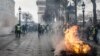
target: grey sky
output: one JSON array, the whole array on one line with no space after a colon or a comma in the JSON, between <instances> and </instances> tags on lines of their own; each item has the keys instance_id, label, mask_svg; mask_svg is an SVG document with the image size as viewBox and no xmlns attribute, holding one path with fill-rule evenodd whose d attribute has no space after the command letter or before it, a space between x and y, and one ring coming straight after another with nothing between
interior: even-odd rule
<instances>
[{"instance_id":1,"label":"grey sky","mask_svg":"<svg viewBox=\"0 0 100 56\"><path fill-rule=\"evenodd\" d=\"M85 7L85 13L88 14L89 12L93 10L93 6L91 0L84 0L86 6ZM99 7L100 3L100 0L96 0L97 6L97 10L100 10L100 5ZM82 7L80 7L78 11L78 14L82 14Z\"/></svg>"},{"instance_id":2,"label":"grey sky","mask_svg":"<svg viewBox=\"0 0 100 56\"><path fill-rule=\"evenodd\" d=\"M15 0L16 5L15 6L15 11L17 15L19 5L22 9L22 11L30 12L33 16L34 19L32 19L36 22L38 22L38 17L37 12L38 10L37 9L36 0ZM86 7L85 11L86 15L89 11L92 11L92 4L90 0L84 0L85 2ZM78 10L78 14L82 14L82 7L79 7ZM97 1L97 9L100 10L99 4L100 6L100 1L98 0Z\"/></svg>"},{"instance_id":3,"label":"grey sky","mask_svg":"<svg viewBox=\"0 0 100 56\"><path fill-rule=\"evenodd\" d=\"M15 7L15 12L17 15L19 6L21 7L23 12L28 12L32 14L33 15L33 19L35 22L39 22L38 21L37 9L36 0L15 0L15 4L16 2Z\"/></svg>"}]
</instances>

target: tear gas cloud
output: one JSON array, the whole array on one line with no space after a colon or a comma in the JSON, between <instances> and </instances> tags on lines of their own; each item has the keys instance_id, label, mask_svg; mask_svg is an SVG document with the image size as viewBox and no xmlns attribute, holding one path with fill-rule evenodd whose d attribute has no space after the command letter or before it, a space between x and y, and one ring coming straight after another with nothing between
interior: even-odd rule
<instances>
[{"instance_id":1,"label":"tear gas cloud","mask_svg":"<svg viewBox=\"0 0 100 56\"><path fill-rule=\"evenodd\" d=\"M17 22L17 20L14 15L10 15L10 13L8 14L7 12L1 11L0 12L0 35L9 34L10 34L12 30L13 30L15 25Z\"/></svg>"},{"instance_id":2,"label":"tear gas cloud","mask_svg":"<svg viewBox=\"0 0 100 56\"><path fill-rule=\"evenodd\" d=\"M61 21L56 21L56 22L52 24L52 29L53 33L51 37L51 43L54 50L54 54L56 55L60 55L60 52L63 50L65 50L65 47L63 39L64 37L63 32L63 28L62 30L63 26L63 22Z\"/></svg>"}]
</instances>

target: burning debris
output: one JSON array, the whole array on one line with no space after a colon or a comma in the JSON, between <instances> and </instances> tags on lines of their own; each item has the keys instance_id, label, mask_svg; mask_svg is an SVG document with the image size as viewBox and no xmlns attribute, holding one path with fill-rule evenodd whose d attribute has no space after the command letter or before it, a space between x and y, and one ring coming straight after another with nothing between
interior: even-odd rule
<instances>
[{"instance_id":1,"label":"burning debris","mask_svg":"<svg viewBox=\"0 0 100 56\"><path fill-rule=\"evenodd\" d=\"M79 27L80 26L75 25L73 26L72 26L65 30L64 34L65 32L65 34L64 38L61 43L60 42L57 48L56 48L54 53L55 55L56 56L86 56L90 55L90 51L91 52L93 48L87 43L86 42L81 40L78 33ZM61 47L62 45L62 49Z\"/></svg>"},{"instance_id":2,"label":"burning debris","mask_svg":"<svg viewBox=\"0 0 100 56\"><path fill-rule=\"evenodd\" d=\"M88 53L91 49L91 47L83 41L82 42L79 38L78 31L79 27L76 25L71 27L65 31L65 35L64 42L65 40L66 49L69 53L70 52L78 54L83 53L84 54Z\"/></svg>"}]
</instances>

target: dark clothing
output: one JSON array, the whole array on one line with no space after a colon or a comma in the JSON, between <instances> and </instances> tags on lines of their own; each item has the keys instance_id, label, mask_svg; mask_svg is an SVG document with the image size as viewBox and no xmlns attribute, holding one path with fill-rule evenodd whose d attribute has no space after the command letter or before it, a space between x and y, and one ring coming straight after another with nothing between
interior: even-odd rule
<instances>
[{"instance_id":1,"label":"dark clothing","mask_svg":"<svg viewBox=\"0 0 100 56\"><path fill-rule=\"evenodd\" d=\"M87 40L89 41L91 39L89 39L91 34L91 30L90 27L88 27L85 33L86 33Z\"/></svg>"},{"instance_id":2,"label":"dark clothing","mask_svg":"<svg viewBox=\"0 0 100 56\"><path fill-rule=\"evenodd\" d=\"M96 43L98 43L98 38L97 37L98 31L98 27L96 25L94 28L94 26L90 28L90 33L91 31L90 36L91 38L92 36L93 41Z\"/></svg>"},{"instance_id":3,"label":"dark clothing","mask_svg":"<svg viewBox=\"0 0 100 56\"><path fill-rule=\"evenodd\" d=\"M93 27L92 29L92 33L93 41L96 43L98 43L97 35L98 33L98 28L97 27Z\"/></svg>"},{"instance_id":4,"label":"dark clothing","mask_svg":"<svg viewBox=\"0 0 100 56\"><path fill-rule=\"evenodd\" d=\"M24 24L22 27L22 32L25 34L27 30L26 31L26 26Z\"/></svg>"},{"instance_id":5,"label":"dark clothing","mask_svg":"<svg viewBox=\"0 0 100 56\"><path fill-rule=\"evenodd\" d=\"M39 23L38 28L38 36L40 39L40 36L42 33L41 25Z\"/></svg>"},{"instance_id":6,"label":"dark clothing","mask_svg":"<svg viewBox=\"0 0 100 56\"><path fill-rule=\"evenodd\" d=\"M21 26L20 25L16 25L15 28L15 32L16 38L20 38L21 30Z\"/></svg>"},{"instance_id":7,"label":"dark clothing","mask_svg":"<svg viewBox=\"0 0 100 56\"><path fill-rule=\"evenodd\" d=\"M38 35L39 39L40 37L43 33L44 29L43 29L42 25L39 24L38 27Z\"/></svg>"},{"instance_id":8,"label":"dark clothing","mask_svg":"<svg viewBox=\"0 0 100 56\"><path fill-rule=\"evenodd\" d=\"M38 33L41 33L42 31L41 27L42 26L38 25Z\"/></svg>"}]
</instances>

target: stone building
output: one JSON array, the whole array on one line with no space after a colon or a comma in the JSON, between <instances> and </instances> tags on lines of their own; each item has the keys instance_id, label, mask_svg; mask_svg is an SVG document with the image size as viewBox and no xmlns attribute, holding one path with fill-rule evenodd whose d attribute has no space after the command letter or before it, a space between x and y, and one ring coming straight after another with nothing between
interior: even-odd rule
<instances>
[{"instance_id":1,"label":"stone building","mask_svg":"<svg viewBox=\"0 0 100 56\"><path fill-rule=\"evenodd\" d=\"M68 22L68 20L69 20L74 23L75 23L75 9L74 5L71 4L71 2L69 2L66 0L46 0L45 1L45 3L42 2L43 5L42 6L46 6L45 8L43 7L42 8L41 10L40 7L41 9L40 4L42 3L39 3L40 0L37 1L39 2L37 3L39 8L39 15L40 15L40 10L41 12L42 10L42 15L40 18L40 16L39 16L39 20L41 17L42 17L43 20L40 20L43 21L44 20L45 23L46 21L47 24L51 24L55 22L55 19L57 21ZM42 0L40 1L44 1L45 0ZM46 5L44 5L44 4L45 4ZM71 5L68 5L69 4Z\"/></svg>"},{"instance_id":2,"label":"stone building","mask_svg":"<svg viewBox=\"0 0 100 56\"><path fill-rule=\"evenodd\" d=\"M14 26L16 21L15 14L15 4L14 0L0 0L0 34L9 34L12 30L12 29Z\"/></svg>"},{"instance_id":3,"label":"stone building","mask_svg":"<svg viewBox=\"0 0 100 56\"><path fill-rule=\"evenodd\" d=\"M46 23L48 24L52 24L55 20L59 18L59 13L60 15L59 11L59 7L60 3L59 5L59 0L46 0L46 6L45 13L43 18Z\"/></svg>"},{"instance_id":4,"label":"stone building","mask_svg":"<svg viewBox=\"0 0 100 56\"><path fill-rule=\"evenodd\" d=\"M38 17L39 23L43 24L44 23L43 20L43 16L45 12L46 6L46 0L37 0L38 12Z\"/></svg>"}]
</instances>

